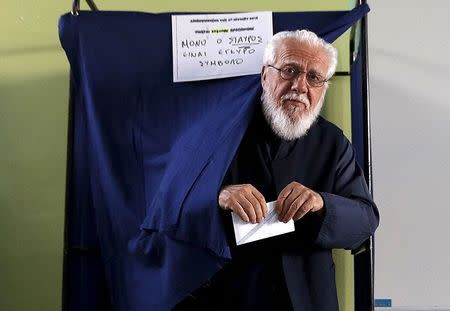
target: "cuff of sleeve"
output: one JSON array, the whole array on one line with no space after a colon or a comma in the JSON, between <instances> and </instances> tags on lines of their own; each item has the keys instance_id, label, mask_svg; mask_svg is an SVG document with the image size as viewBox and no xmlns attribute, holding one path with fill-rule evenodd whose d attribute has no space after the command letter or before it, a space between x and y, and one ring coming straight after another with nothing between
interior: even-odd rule
<instances>
[{"instance_id":1,"label":"cuff of sleeve","mask_svg":"<svg viewBox=\"0 0 450 311\"><path fill-rule=\"evenodd\" d=\"M323 200L324 204L323 209L324 209L322 225L321 226L315 242L320 245L324 247L332 247L327 245L330 239L329 234L331 229L336 222L336 211L333 205L329 203L332 195L328 193L324 192L319 192Z\"/></svg>"}]
</instances>

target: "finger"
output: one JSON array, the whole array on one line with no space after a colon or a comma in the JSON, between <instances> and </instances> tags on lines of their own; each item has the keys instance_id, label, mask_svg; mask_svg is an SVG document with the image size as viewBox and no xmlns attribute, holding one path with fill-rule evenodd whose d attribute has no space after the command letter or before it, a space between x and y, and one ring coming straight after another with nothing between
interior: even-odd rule
<instances>
[{"instance_id":1,"label":"finger","mask_svg":"<svg viewBox=\"0 0 450 311\"><path fill-rule=\"evenodd\" d=\"M297 210L297 211L293 217L294 220L296 221L300 219L313 209L314 204L312 199L310 199L303 203L303 204L301 208Z\"/></svg>"},{"instance_id":2,"label":"finger","mask_svg":"<svg viewBox=\"0 0 450 311\"><path fill-rule=\"evenodd\" d=\"M266 201L263 195L255 188L252 191L252 193L254 196L258 201L261 207L262 213L264 218L266 217L268 213L268 209Z\"/></svg>"},{"instance_id":3,"label":"finger","mask_svg":"<svg viewBox=\"0 0 450 311\"><path fill-rule=\"evenodd\" d=\"M249 194L245 195L245 199L250 203L255 213L256 217L256 222L258 223L262 222L263 218L263 216L262 207L261 207L259 202L253 194L253 193L250 192Z\"/></svg>"},{"instance_id":4,"label":"finger","mask_svg":"<svg viewBox=\"0 0 450 311\"><path fill-rule=\"evenodd\" d=\"M282 211L279 216L280 221L284 221L284 218L285 220L287 214L291 208L295 208L295 206L292 207L293 202L304 193L304 187L302 186L296 185L292 185L292 190L287 198L285 199Z\"/></svg>"},{"instance_id":5,"label":"finger","mask_svg":"<svg viewBox=\"0 0 450 311\"><path fill-rule=\"evenodd\" d=\"M256 219L257 219L255 211L252 204L247 200L245 196L242 193L238 195L237 203L238 202L244 210L247 215L248 216L251 223L256 223Z\"/></svg>"},{"instance_id":6,"label":"finger","mask_svg":"<svg viewBox=\"0 0 450 311\"><path fill-rule=\"evenodd\" d=\"M315 193L313 202L313 206L311 210L311 212L317 212L323 209L324 205L324 202L322 197L319 193Z\"/></svg>"},{"instance_id":7,"label":"finger","mask_svg":"<svg viewBox=\"0 0 450 311\"><path fill-rule=\"evenodd\" d=\"M250 220L248 216L245 212L243 208L239 203L240 202L235 202L232 209L244 222L249 222Z\"/></svg>"},{"instance_id":8,"label":"finger","mask_svg":"<svg viewBox=\"0 0 450 311\"><path fill-rule=\"evenodd\" d=\"M286 214L284 214L282 219L281 221L285 222L285 223L292 219L292 218L298 211L299 210L303 208L303 205L305 201L306 201L308 197L308 193L306 192L301 192L290 205L288 210L287 210Z\"/></svg>"},{"instance_id":9,"label":"finger","mask_svg":"<svg viewBox=\"0 0 450 311\"><path fill-rule=\"evenodd\" d=\"M280 215L283 209L284 203L286 199L290 194L292 190L292 189L291 185L288 185L281 191L277 199L276 203L275 210L278 215Z\"/></svg>"}]
</instances>

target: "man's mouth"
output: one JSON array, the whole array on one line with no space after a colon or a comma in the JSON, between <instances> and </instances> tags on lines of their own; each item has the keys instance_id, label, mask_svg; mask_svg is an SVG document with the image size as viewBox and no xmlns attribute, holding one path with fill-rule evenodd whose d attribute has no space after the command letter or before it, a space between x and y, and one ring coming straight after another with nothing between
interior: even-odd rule
<instances>
[{"instance_id":1,"label":"man's mouth","mask_svg":"<svg viewBox=\"0 0 450 311\"><path fill-rule=\"evenodd\" d=\"M306 110L308 109L308 105L302 101L295 99L287 99L283 101L284 106L295 111L298 109L302 110Z\"/></svg>"},{"instance_id":2,"label":"man's mouth","mask_svg":"<svg viewBox=\"0 0 450 311\"><path fill-rule=\"evenodd\" d=\"M302 95L294 95L290 94L282 97L281 101L283 105L287 105L292 109L301 109L308 110L310 106L309 102L306 98L302 98Z\"/></svg>"}]
</instances>

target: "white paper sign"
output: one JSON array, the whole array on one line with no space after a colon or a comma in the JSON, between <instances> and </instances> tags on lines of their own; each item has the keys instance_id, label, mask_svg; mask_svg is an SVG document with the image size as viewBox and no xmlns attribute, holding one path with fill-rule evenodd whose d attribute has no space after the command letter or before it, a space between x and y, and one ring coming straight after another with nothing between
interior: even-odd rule
<instances>
[{"instance_id":1,"label":"white paper sign","mask_svg":"<svg viewBox=\"0 0 450 311\"><path fill-rule=\"evenodd\" d=\"M203 80L246 75L260 73L264 49L273 32L272 12L252 12L250 13L218 14L172 15L173 74L174 82Z\"/></svg>"},{"instance_id":2,"label":"white paper sign","mask_svg":"<svg viewBox=\"0 0 450 311\"><path fill-rule=\"evenodd\" d=\"M238 215L233 212L232 215L233 224L236 242L237 245L239 245L263 239L287 233L295 231L294 221L291 219L288 223L279 222L277 213L275 211L275 201L271 202L267 203L268 210L269 210L268 214L265 219L264 222L255 224L249 223L244 222Z\"/></svg>"}]
</instances>

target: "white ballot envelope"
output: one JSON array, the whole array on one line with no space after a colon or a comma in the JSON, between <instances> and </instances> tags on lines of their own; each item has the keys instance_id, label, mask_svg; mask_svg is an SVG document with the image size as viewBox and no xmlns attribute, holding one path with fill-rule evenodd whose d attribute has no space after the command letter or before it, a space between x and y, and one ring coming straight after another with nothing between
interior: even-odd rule
<instances>
[{"instance_id":1,"label":"white ballot envelope","mask_svg":"<svg viewBox=\"0 0 450 311\"><path fill-rule=\"evenodd\" d=\"M232 211L232 218L236 242L237 245L239 245L263 239L287 233L295 231L294 221L291 219L288 223L279 222L277 213L275 211L275 201L271 202L267 203L268 210L269 210L268 214L263 222L254 224L245 222L236 214Z\"/></svg>"}]
</instances>

